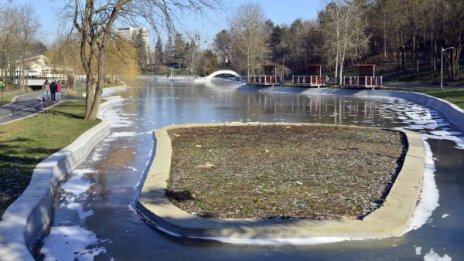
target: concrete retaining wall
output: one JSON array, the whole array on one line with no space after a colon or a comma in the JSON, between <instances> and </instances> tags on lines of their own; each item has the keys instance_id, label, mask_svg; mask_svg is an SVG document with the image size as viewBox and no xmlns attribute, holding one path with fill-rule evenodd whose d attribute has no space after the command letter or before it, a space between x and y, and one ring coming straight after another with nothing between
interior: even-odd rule
<instances>
[{"instance_id":1,"label":"concrete retaining wall","mask_svg":"<svg viewBox=\"0 0 464 261\"><path fill-rule=\"evenodd\" d=\"M103 120L101 123L84 133L70 145L46 159L36 166L33 173L30 184L20 197L6 210L0 222L0 260L5 261L34 260L29 250L39 237L40 238L51 223L53 207L53 200L59 187L58 186L60 182L67 179L70 171L79 165L88 155L92 150L96 144L110 133L110 125L108 121ZM111 98L100 107L100 113L112 108L112 104L121 99Z\"/></svg>"},{"instance_id":2,"label":"concrete retaining wall","mask_svg":"<svg viewBox=\"0 0 464 261\"><path fill-rule=\"evenodd\" d=\"M113 87L103 88L102 93L102 97L105 98L116 94L119 93L127 91L129 87L128 86L124 84L124 85L115 86ZM86 93L85 92L81 95L84 97L86 97Z\"/></svg>"},{"instance_id":3,"label":"concrete retaining wall","mask_svg":"<svg viewBox=\"0 0 464 261\"><path fill-rule=\"evenodd\" d=\"M127 85L119 85L121 86L117 86L106 88L104 88L102 93L102 97L107 97L112 95L116 95L114 94L119 93L127 91L128 87Z\"/></svg>"},{"instance_id":4,"label":"concrete retaining wall","mask_svg":"<svg viewBox=\"0 0 464 261\"><path fill-rule=\"evenodd\" d=\"M418 93L397 91L377 90L366 90L344 89L336 89L314 88L310 89L300 88L278 87L272 87L270 88L258 89L262 92L303 94L306 95L330 95L351 96L363 98L376 97L388 97L405 99L413 102L433 109L437 111L451 123L457 127L462 131L464 131L464 110L449 102L429 95ZM249 91L254 87L244 87L244 90Z\"/></svg>"}]
</instances>

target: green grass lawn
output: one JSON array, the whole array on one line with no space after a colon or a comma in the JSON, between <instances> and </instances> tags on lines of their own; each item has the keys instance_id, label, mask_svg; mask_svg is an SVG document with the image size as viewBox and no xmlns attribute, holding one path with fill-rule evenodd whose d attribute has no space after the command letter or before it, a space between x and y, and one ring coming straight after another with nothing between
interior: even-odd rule
<instances>
[{"instance_id":1,"label":"green grass lawn","mask_svg":"<svg viewBox=\"0 0 464 261\"><path fill-rule=\"evenodd\" d=\"M443 99L455 104L459 107L463 109L464 109L464 89L447 89L443 90L429 90L419 91L419 92Z\"/></svg>"},{"instance_id":2,"label":"green grass lawn","mask_svg":"<svg viewBox=\"0 0 464 261\"><path fill-rule=\"evenodd\" d=\"M49 110L30 118L4 125L0 125L0 217L6 209L24 190L28 185L33 171L36 165L49 156L70 144L84 132L99 123L99 120L93 121L83 120L84 112L84 101L67 101Z\"/></svg>"},{"instance_id":3,"label":"green grass lawn","mask_svg":"<svg viewBox=\"0 0 464 261\"><path fill-rule=\"evenodd\" d=\"M0 92L0 105L2 105L10 103L13 98L18 95L16 92Z\"/></svg>"},{"instance_id":4,"label":"green grass lawn","mask_svg":"<svg viewBox=\"0 0 464 261\"><path fill-rule=\"evenodd\" d=\"M19 89L12 89L14 90L4 91L0 91L0 106L3 105L10 103L15 96L31 93L34 91L30 90L26 91L26 92L18 90Z\"/></svg>"}]
</instances>

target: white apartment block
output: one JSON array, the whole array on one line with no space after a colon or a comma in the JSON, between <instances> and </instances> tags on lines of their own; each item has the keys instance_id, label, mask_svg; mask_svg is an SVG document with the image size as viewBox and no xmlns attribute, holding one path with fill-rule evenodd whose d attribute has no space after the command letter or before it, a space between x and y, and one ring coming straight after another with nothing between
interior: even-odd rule
<instances>
[{"instance_id":1,"label":"white apartment block","mask_svg":"<svg viewBox=\"0 0 464 261\"><path fill-rule=\"evenodd\" d=\"M118 31L119 35L129 40L134 40L137 35L140 34L142 39L142 40L147 48L148 48L149 44L149 34L147 29L143 27L142 28L138 28L129 27L125 28L119 28Z\"/></svg>"}]
</instances>

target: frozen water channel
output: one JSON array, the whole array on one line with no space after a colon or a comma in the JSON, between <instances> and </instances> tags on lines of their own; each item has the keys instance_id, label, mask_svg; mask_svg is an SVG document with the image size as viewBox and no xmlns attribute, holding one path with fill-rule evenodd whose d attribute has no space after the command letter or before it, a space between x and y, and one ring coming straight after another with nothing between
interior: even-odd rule
<instances>
[{"instance_id":1,"label":"frozen water channel","mask_svg":"<svg viewBox=\"0 0 464 261\"><path fill-rule=\"evenodd\" d=\"M124 100L105 115L112 123L112 134L100 143L88 158L61 187L61 193L55 203L54 222L49 233L34 251L37 260L216 260L285 260L332 259L359 260L464 260L464 209L462 205L464 198L464 135L434 111L405 100L389 98L374 98L364 99L345 96L282 94L261 93L250 89L240 89L231 84L195 85L187 81L167 81L148 78L137 88L123 94ZM362 241L349 241L319 245L294 244L290 245L267 244L263 245L226 244L218 242L179 238L164 233L148 226L137 214L132 206L139 193L140 183L152 157L154 144L152 130L165 125L191 123L230 122L234 121L247 122L313 122L409 129L421 133L426 142L427 162L422 198L409 232L401 237L391 239Z\"/></svg>"}]
</instances>

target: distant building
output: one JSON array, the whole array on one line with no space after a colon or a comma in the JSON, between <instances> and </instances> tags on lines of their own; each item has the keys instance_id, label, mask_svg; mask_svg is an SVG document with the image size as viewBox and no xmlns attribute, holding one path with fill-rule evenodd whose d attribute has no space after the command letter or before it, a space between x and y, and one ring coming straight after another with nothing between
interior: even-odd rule
<instances>
[{"instance_id":1,"label":"distant building","mask_svg":"<svg viewBox=\"0 0 464 261\"><path fill-rule=\"evenodd\" d=\"M27 58L21 61L20 60L16 61L17 65L16 72L16 76L23 75L30 77L51 76L52 69L49 64L49 61L47 57L43 55L40 55L28 58Z\"/></svg>"},{"instance_id":2,"label":"distant building","mask_svg":"<svg viewBox=\"0 0 464 261\"><path fill-rule=\"evenodd\" d=\"M142 42L141 44L145 47L147 55L149 52L149 35L148 31L145 27L139 28L128 27L126 28L119 28L118 31L119 35L124 38L128 40L136 42L137 41L141 40Z\"/></svg>"}]
</instances>

